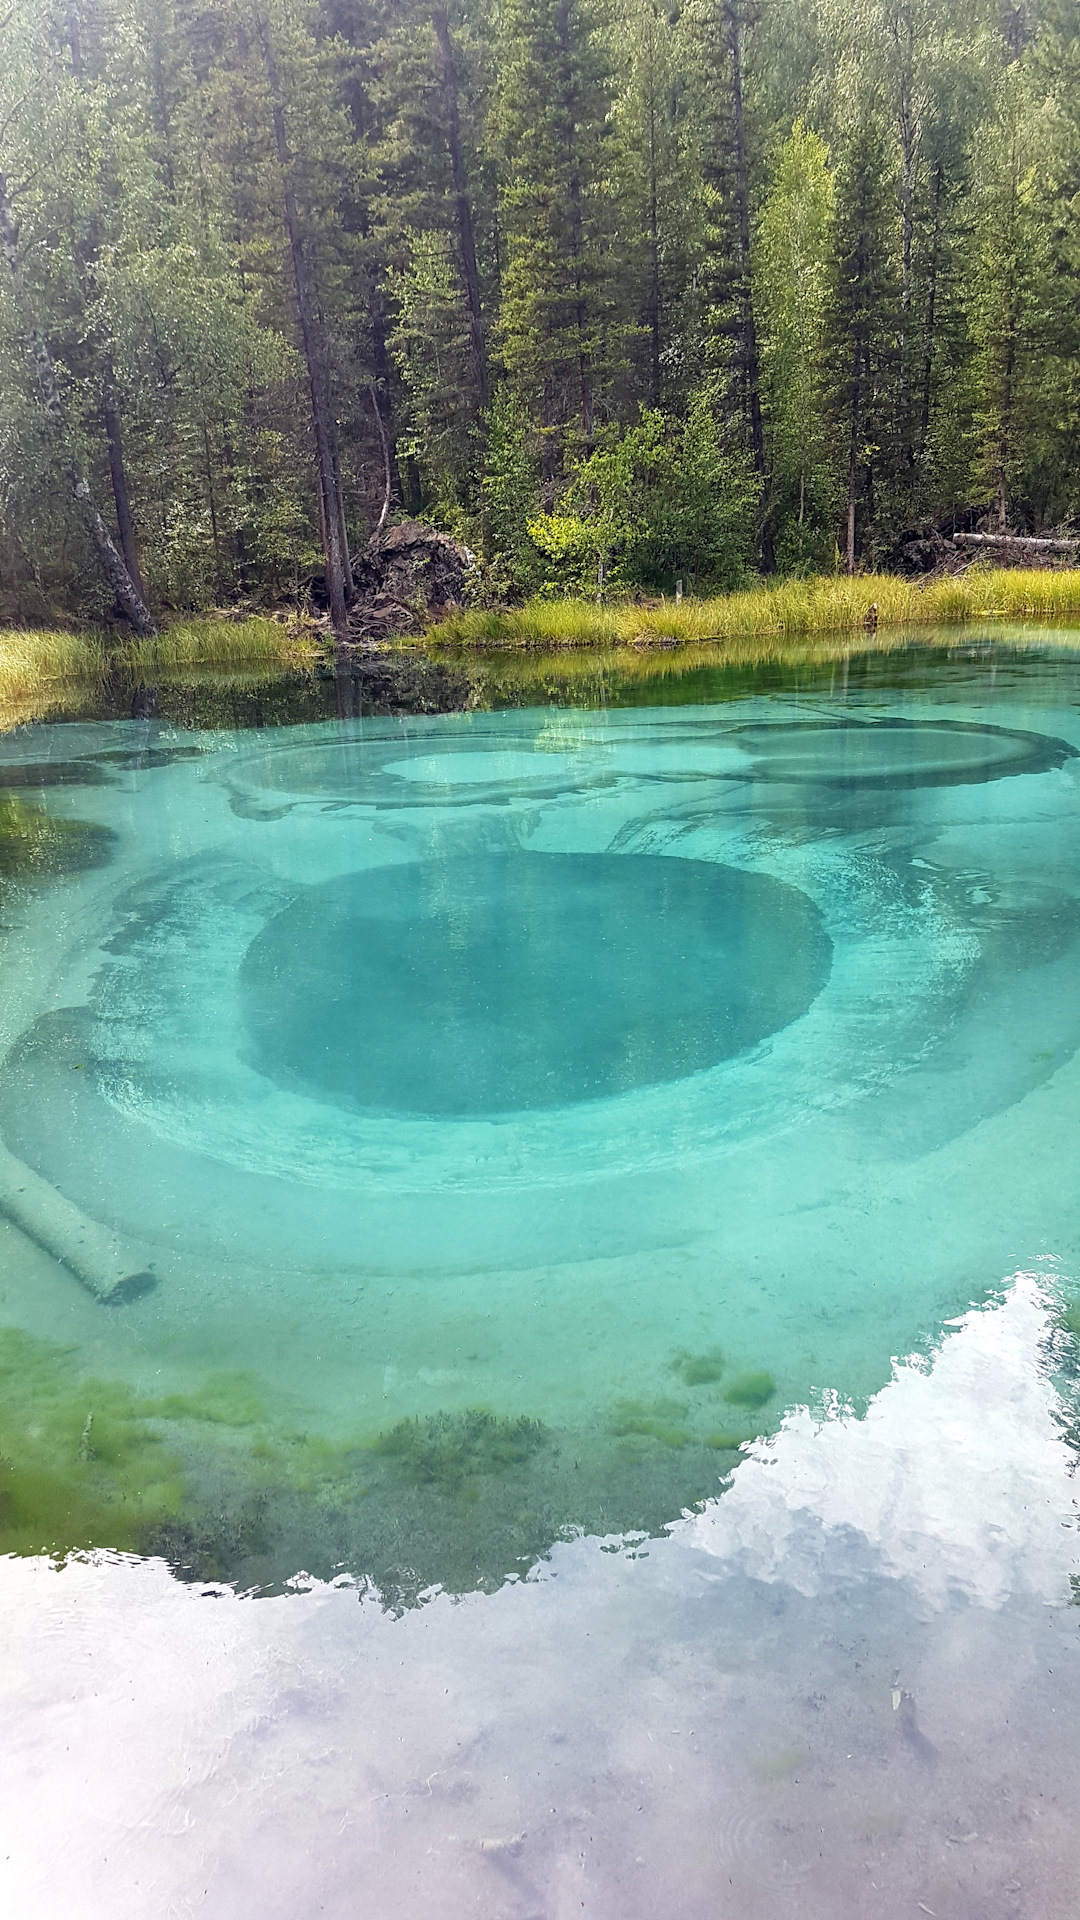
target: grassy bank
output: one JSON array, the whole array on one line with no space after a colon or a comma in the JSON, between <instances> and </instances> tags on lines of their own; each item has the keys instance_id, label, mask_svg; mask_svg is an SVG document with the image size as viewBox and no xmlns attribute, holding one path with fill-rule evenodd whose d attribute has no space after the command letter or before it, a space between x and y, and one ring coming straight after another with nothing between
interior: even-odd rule
<instances>
[{"instance_id":1,"label":"grassy bank","mask_svg":"<svg viewBox=\"0 0 1080 1920\"><path fill-rule=\"evenodd\" d=\"M960 577L920 584L885 575L782 582L710 599L600 605L585 600L533 601L520 608L498 611L472 609L453 614L409 646L473 653L476 663L468 668L478 702L518 696L535 655L536 688L578 677L583 682L659 677L699 666L823 663L853 650L876 652L903 646L909 634L923 628L928 642L971 623L1003 622L1080 627L1080 571L975 569ZM74 691L124 684L189 684L205 676L208 684L267 685L286 673L311 670L326 656L326 637L305 623L256 615L238 618L219 615L175 622L153 639L120 641L102 631L0 628L0 728L63 713Z\"/></svg>"},{"instance_id":2,"label":"grassy bank","mask_svg":"<svg viewBox=\"0 0 1080 1920\"><path fill-rule=\"evenodd\" d=\"M0 704L6 725L20 719L40 718L62 706L66 687L100 684L115 674L137 681L165 680L201 667L221 673L263 671L274 677L285 671L312 668L322 654L317 636L302 627L260 615L238 620L209 617L174 623L153 639L119 642L102 632L76 632L48 629L0 629Z\"/></svg>"},{"instance_id":3,"label":"grassy bank","mask_svg":"<svg viewBox=\"0 0 1080 1920\"><path fill-rule=\"evenodd\" d=\"M532 601L520 608L503 611L467 610L449 617L431 630L427 641L436 646L485 649L640 646L718 642L772 636L782 638L865 631L868 620L886 628L962 624L983 619L1080 621L1080 570L1034 570L996 571L974 568L962 576L921 584L886 575L796 580L759 586L717 598L603 606L580 600Z\"/></svg>"}]
</instances>

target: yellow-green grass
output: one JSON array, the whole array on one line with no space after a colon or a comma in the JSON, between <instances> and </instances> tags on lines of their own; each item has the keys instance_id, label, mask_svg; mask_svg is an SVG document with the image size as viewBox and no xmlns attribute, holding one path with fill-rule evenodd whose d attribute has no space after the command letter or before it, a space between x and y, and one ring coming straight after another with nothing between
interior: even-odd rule
<instances>
[{"instance_id":1,"label":"yellow-green grass","mask_svg":"<svg viewBox=\"0 0 1080 1920\"><path fill-rule=\"evenodd\" d=\"M830 577L765 584L715 598L599 605L582 600L531 601L522 607L501 612L474 609L454 614L430 630L426 641L437 647L480 649L646 646L659 644L724 642L773 636L781 638L864 631L869 621L889 630L921 625L957 625L980 620L1019 620L1080 621L1080 570L994 570L975 567L963 575L921 584L886 575Z\"/></svg>"},{"instance_id":2,"label":"yellow-green grass","mask_svg":"<svg viewBox=\"0 0 1080 1920\"><path fill-rule=\"evenodd\" d=\"M284 621L267 616L251 615L240 618L209 616L173 623L151 639L126 641L109 656L128 671L160 678L195 667L222 669L268 666L278 669L310 669L322 658L325 644L303 621Z\"/></svg>"},{"instance_id":3,"label":"yellow-green grass","mask_svg":"<svg viewBox=\"0 0 1080 1920\"><path fill-rule=\"evenodd\" d=\"M323 647L318 635L306 625L257 615L239 619L211 616L173 623L152 639L117 641L102 631L77 632L42 628L0 629L0 726L8 727L62 711L72 691L102 684L110 675L119 674L131 679L167 681L199 669L240 676L247 682L253 674L271 678L290 670L311 670L321 658Z\"/></svg>"}]
</instances>

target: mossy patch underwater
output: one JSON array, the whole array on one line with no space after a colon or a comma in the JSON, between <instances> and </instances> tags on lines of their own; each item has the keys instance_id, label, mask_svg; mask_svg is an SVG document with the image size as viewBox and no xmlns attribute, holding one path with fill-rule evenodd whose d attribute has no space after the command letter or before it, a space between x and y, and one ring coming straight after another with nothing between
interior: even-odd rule
<instances>
[{"instance_id":1,"label":"mossy patch underwater","mask_svg":"<svg viewBox=\"0 0 1080 1920\"><path fill-rule=\"evenodd\" d=\"M388 1606L413 1605L439 1586L453 1592L492 1589L527 1570L568 1534L662 1533L679 1512L719 1492L749 1432L708 1432L711 1380L692 1402L664 1398L617 1401L585 1428L554 1430L538 1419L477 1406L402 1419L379 1434L334 1439L303 1429L255 1373L220 1371L152 1397L81 1371L76 1351L9 1329L0 1331L0 1552L66 1554L100 1548L163 1555L181 1579L232 1581L255 1591L284 1591L300 1567L324 1579L343 1571L371 1581Z\"/></svg>"},{"instance_id":2,"label":"mossy patch underwater","mask_svg":"<svg viewBox=\"0 0 1080 1920\"><path fill-rule=\"evenodd\" d=\"M414 1485L436 1487L448 1492L459 1492L479 1476L496 1473L525 1464L549 1439L548 1431L539 1421L523 1417L515 1419L500 1417L481 1407L458 1414L439 1414L426 1419L403 1420L376 1439L371 1450L396 1462L402 1477Z\"/></svg>"},{"instance_id":3,"label":"mossy patch underwater","mask_svg":"<svg viewBox=\"0 0 1080 1920\"><path fill-rule=\"evenodd\" d=\"M719 1348L715 1347L699 1354L694 1354L684 1349L677 1350L670 1363L671 1370L679 1375L685 1385L692 1387L713 1384L721 1378L725 1367L724 1355Z\"/></svg>"},{"instance_id":4,"label":"mossy patch underwater","mask_svg":"<svg viewBox=\"0 0 1080 1920\"><path fill-rule=\"evenodd\" d=\"M764 1371L751 1371L738 1376L726 1387L723 1398L727 1403L755 1410L764 1406L776 1393L776 1385L771 1375Z\"/></svg>"},{"instance_id":5,"label":"mossy patch underwater","mask_svg":"<svg viewBox=\"0 0 1080 1920\"><path fill-rule=\"evenodd\" d=\"M12 1329L0 1330L0 1552L57 1554L98 1547L142 1551L152 1530L180 1510L185 1494L180 1466L147 1422L147 1409L121 1384L81 1376L70 1351Z\"/></svg>"},{"instance_id":6,"label":"mossy patch underwater","mask_svg":"<svg viewBox=\"0 0 1080 1920\"><path fill-rule=\"evenodd\" d=\"M267 1419L267 1400L256 1377L249 1372L227 1371L211 1374L199 1389L190 1394L170 1393L154 1404L155 1414L171 1420L190 1420L238 1428L258 1425Z\"/></svg>"},{"instance_id":7,"label":"mossy patch underwater","mask_svg":"<svg viewBox=\"0 0 1080 1920\"><path fill-rule=\"evenodd\" d=\"M108 828L85 820L57 818L10 793L0 793L0 879L25 879L57 877L103 866L111 859L117 836Z\"/></svg>"},{"instance_id":8,"label":"mossy patch underwater","mask_svg":"<svg viewBox=\"0 0 1080 1920\"><path fill-rule=\"evenodd\" d=\"M692 1437L686 1421L687 1407L681 1402L660 1398L650 1401L623 1399L615 1401L612 1412L612 1432L619 1438L640 1438L653 1439L668 1447L684 1447Z\"/></svg>"}]
</instances>

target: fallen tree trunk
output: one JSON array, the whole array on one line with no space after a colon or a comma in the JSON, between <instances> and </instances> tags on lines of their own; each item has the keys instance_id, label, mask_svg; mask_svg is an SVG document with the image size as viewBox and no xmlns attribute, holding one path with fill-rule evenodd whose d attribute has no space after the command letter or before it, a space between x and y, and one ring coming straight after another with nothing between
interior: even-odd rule
<instances>
[{"instance_id":1,"label":"fallen tree trunk","mask_svg":"<svg viewBox=\"0 0 1080 1920\"><path fill-rule=\"evenodd\" d=\"M957 533L952 536L954 545L998 548L1022 548L1037 552L1075 552L1080 550L1080 539L1026 536L1006 533L1002 534Z\"/></svg>"}]
</instances>

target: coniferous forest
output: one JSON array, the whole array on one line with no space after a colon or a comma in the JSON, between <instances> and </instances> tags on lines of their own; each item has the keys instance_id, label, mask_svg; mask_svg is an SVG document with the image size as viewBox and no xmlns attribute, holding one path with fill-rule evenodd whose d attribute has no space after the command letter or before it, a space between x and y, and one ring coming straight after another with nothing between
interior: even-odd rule
<instances>
[{"instance_id":1,"label":"coniferous forest","mask_svg":"<svg viewBox=\"0 0 1080 1920\"><path fill-rule=\"evenodd\" d=\"M1080 0L510 0L12 0L0 28L0 591L9 616L60 607L97 619L121 610L137 632L159 611L315 595L340 627L364 543L389 517L420 516L476 553L476 594L498 601L532 592L720 590L754 576L889 567L899 548L941 529L1067 530L1080 515Z\"/></svg>"}]
</instances>

